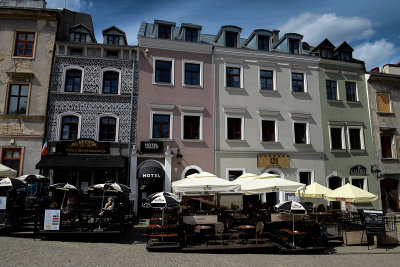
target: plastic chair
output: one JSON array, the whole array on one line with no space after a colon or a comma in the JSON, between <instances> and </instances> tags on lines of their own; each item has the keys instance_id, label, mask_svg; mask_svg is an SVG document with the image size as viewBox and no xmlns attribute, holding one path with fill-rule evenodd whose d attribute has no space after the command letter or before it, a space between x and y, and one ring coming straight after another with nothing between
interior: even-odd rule
<instances>
[{"instance_id":1,"label":"plastic chair","mask_svg":"<svg viewBox=\"0 0 400 267\"><path fill-rule=\"evenodd\" d=\"M221 238L221 245L223 245L223 240L224 224L221 222L217 222L215 225L215 235L216 239L217 237Z\"/></svg>"},{"instance_id":2,"label":"plastic chair","mask_svg":"<svg viewBox=\"0 0 400 267\"><path fill-rule=\"evenodd\" d=\"M262 222L258 222L256 225L256 235L255 233L256 240L256 244L258 244L258 236L261 236L264 228L264 223Z\"/></svg>"}]
</instances>

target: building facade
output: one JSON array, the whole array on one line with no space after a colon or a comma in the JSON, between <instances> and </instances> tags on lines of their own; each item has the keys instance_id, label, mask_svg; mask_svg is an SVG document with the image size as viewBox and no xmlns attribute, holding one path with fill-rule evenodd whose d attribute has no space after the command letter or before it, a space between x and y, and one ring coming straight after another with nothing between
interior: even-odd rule
<instances>
[{"instance_id":1,"label":"building facade","mask_svg":"<svg viewBox=\"0 0 400 267\"><path fill-rule=\"evenodd\" d=\"M375 162L372 171L375 171L377 182L378 180L378 189L382 204L382 208L384 212L396 212L400 211L400 203L399 199L400 185L400 172L399 155L400 139L398 130L400 123L398 115L400 112L399 108L400 90L400 64L387 64L382 68L374 69L367 75L371 120L375 151Z\"/></svg>"},{"instance_id":2,"label":"building facade","mask_svg":"<svg viewBox=\"0 0 400 267\"><path fill-rule=\"evenodd\" d=\"M60 15L60 26L56 44L56 49L52 72L52 77L47 116L48 155L43 156L37 167L50 176L51 183L66 182L73 184L82 189L86 189L90 185L112 181L125 184L129 183L129 160L130 146L135 143L136 112L137 106L137 75L136 71L137 63L137 47L128 45L124 31L114 26L103 30L103 43L97 43L93 33L93 27L90 15L69 11L64 9Z\"/></svg>"},{"instance_id":3,"label":"building facade","mask_svg":"<svg viewBox=\"0 0 400 267\"><path fill-rule=\"evenodd\" d=\"M141 208L141 203L149 194L159 191L171 191L171 182L184 178L190 174L203 171L214 172L213 163L213 96L212 73L212 45L203 42L201 32L202 26L183 22L179 28L174 22L155 20L154 23L143 22L139 30L138 39L140 63L139 68L139 87L137 129L137 146L132 156L131 165L131 186L134 198Z\"/></svg>"},{"instance_id":4,"label":"building facade","mask_svg":"<svg viewBox=\"0 0 400 267\"><path fill-rule=\"evenodd\" d=\"M18 171L18 175L33 173L38 173L35 164L40 160L45 128L47 103L54 46L56 37L58 18L58 11L45 9L45 1L35 1L35 6L25 5L30 1L19 1L18 5L13 1L1 1L0 10L0 141L0 163L8 166Z\"/></svg>"}]
</instances>

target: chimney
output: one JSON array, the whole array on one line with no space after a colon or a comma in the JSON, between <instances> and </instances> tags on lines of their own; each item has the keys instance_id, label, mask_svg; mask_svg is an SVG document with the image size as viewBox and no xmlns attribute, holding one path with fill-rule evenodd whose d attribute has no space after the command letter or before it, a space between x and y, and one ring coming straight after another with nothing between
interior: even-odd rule
<instances>
[{"instance_id":1,"label":"chimney","mask_svg":"<svg viewBox=\"0 0 400 267\"><path fill-rule=\"evenodd\" d=\"M279 39L279 34L280 30L273 30L272 33L273 31L272 38L272 43L276 43Z\"/></svg>"}]
</instances>

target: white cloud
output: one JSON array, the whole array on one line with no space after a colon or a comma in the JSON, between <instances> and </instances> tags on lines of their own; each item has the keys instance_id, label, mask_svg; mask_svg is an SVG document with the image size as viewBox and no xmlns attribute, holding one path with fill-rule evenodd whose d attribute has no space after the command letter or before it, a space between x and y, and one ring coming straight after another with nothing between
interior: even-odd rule
<instances>
[{"instance_id":1,"label":"white cloud","mask_svg":"<svg viewBox=\"0 0 400 267\"><path fill-rule=\"evenodd\" d=\"M93 7L93 1L89 0L47 0L47 8L64 8L66 3L66 8L75 11L83 11L89 9Z\"/></svg>"},{"instance_id":2,"label":"white cloud","mask_svg":"<svg viewBox=\"0 0 400 267\"><path fill-rule=\"evenodd\" d=\"M368 70L374 67L381 66L388 63L393 63L394 57L396 53L396 49L393 43L389 42L385 39L381 39L372 43L368 42L365 42L355 47L354 46L354 50L353 56L358 59L365 61L367 69Z\"/></svg>"},{"instance_id":3,"label":"white cloud","mask_svg":"<svg viewBox=\"0 0 400 267\"><path fill-rule=\"evenodd\" d=\"M322 14L323 15L312 13L303 13L296 17L290 18L280 29L282 34L292 32L298 33L304 35L304 41L308 42L312 45L317 45L327 37L335 46L345 41L349 42L351 41L362 40L369 37L374 34L374 30L372 28L372 23L369 19L358 17L346 17L338 16L334 13Z\"/></svg>"}]
</instances>

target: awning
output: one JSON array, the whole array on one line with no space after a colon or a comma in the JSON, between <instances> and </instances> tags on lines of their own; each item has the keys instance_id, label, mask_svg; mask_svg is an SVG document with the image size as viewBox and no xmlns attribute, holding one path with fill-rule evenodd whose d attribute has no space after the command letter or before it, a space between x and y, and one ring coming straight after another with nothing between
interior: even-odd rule
<instances>
[{"instance_id":1,"label":"awning","mask_svg":"<svg viewBox=\"0 0 400 267\"><path fill-rule=\"evenodd\" d=\"M164 170L160 164L160 163L153 161L146 161L139 167L138 174L138 178L157 178L164 179L165 174Z\"/></svg>"},{"instance_id":2,"label":"awning","mask_svg":"<svg viewBox=\"0 0 400 267\"><path fill-rule=\"evenodd\" d=\"M127 167L127 158L122 156L116 156L94 155L72 155L60 156L50 155L42 158L36 165L36 169L55 169L68 168L89 169L93 168L106 169L112 168L117 169L122 169Z\"/></svg>"}]
</instances>

